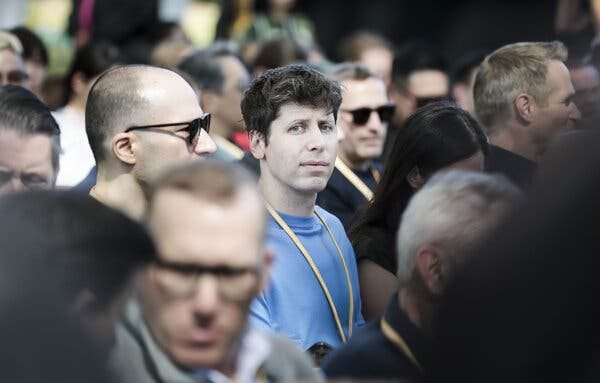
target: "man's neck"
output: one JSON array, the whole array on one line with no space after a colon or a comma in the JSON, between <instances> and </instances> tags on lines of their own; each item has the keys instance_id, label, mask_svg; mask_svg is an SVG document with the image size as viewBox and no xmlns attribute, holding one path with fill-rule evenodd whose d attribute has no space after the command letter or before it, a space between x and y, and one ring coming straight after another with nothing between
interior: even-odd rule
<instances>
[{"instance_id":1,"label":"man's neck","mask_svg":"<svg viewBox=\"0 0 600 383\"><path fill-rule=\"evenodd\" d=\"M536 152L532 145L528 144L526 136L522 132L524 128L523 126L518 126L516 127L508 127L489 137L490 143L509 151L513 152L532 161L536 161Z\"/></svg>"},{"instance_id":2,"label":"man's neck","mask_svg":"<svg viewBox=\"0 0 600 383\"><path fill-rule=\"evenodd\" d=\"M84 98L83 100L78 97L73 97L68 101L67 106L73 110L83 115L85 112L85 104L86 102Z\"/></svg>"},{"instance_id":3,"label":"man's neck","mask_svg":"<svg viewBox=\"0 0 600 383\"><path fill-rule=\"evenodd\" d=\"M262 177L261 175L260 184L264 199L276 210L285 214L304 217L308 217L313 214L316 201L316 193L302 193L295 191L289 187L285 187L271 177Z\"/></svg>"},{"instance_id":4,"label":"man's neck","mask_svg":"<svg viewBox=\"0 0 600 383\"><path fill-rule=\"evenodd\" d=\"M362 159L358 160L356 159L352 159L343 152L339 151L338 156L351 170L356 171L365 171L369 169L373 162L373 160L369 159Z\"/></svg>"},{"instance_id":5,"label":"man's neck","mask_svg":"<svg viewBox=\"0 0 600 383\"><path fill-rule=\"evenodd\" d=\"M425 334L432 335L433 319L438 306L426 298L424 292L422 293L411 287L404 287L406 288L401 288L397 295L398 302L401 309L408 317L411 322Z\"/></svg>"},{"instance_id":6,"label":"man's neck","mask_svg":"<svg viewBox=\"0 0 600 383\"><path fill-rule=\"evenodd\" d=\"M104 204L117 209L123 212L131 218L138 221L142 219L145 213L147 205L146 200L146 196L142 187L138 181L130 174L124 174L114 177L108 177L99 169L97 180L96 184L90 192L91 196Z\"/></svg>"}]
</instances>

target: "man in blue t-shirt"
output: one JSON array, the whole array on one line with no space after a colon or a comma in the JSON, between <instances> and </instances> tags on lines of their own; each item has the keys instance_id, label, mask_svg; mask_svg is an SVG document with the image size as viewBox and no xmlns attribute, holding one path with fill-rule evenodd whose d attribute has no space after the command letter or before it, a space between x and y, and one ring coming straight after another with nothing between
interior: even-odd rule
<instances>
[{"instance_id":1,"label":"man in blue t-shirt","mask_svg":"<svg viewBox=\"0 0 600 383\"><path fill-rule=\"evenodd\" d=\"M242 102L242 111L250 137L252 154L260 161L260 183L270 217L267 228L267 245L275 254L272 277L269 285L251 305L251 319L256 325L285 334L306 349L322 351L339 346L351 336L352 330L363 323L354 253L340 221L334 216L314 205L317 193L324 189L333 171L338 146L336 120L341 100L341 91L339 85L322 74L304 65L291 65L265 72L253 82Z\"/></svg>"}]
</instances>

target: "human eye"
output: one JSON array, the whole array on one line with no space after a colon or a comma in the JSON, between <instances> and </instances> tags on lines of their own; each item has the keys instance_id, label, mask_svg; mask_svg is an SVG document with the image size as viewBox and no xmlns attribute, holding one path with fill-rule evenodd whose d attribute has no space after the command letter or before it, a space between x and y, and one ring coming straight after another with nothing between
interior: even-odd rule
<instances>
[{"instance_id":1,"label":"human eye","mask_svg":"<svg viewBox=\"0 0 600 383\"><path fill-rule=\"evenodd\" d=\"M304 126L301 124L294 124L290 126L287 131L290 133L295 134L299 134L303 132L304 130Z\"/></svg>"},{"instance_id":2,"label":"human eye","mask_svg":"<svg viewBox=\"0 0 600 383\"><path fill-rule=\"evenodd\" d=\"M22 175L22 183L33 189L45 188L48 187L49 183L48 179L45 177L41 175L37 174L26 174Z\"/></svg>"},{"instance_id":3,"label":"human eye","mask_svg":"<svg viewBox=\"0 0 600 383\"><path fill-rule=\"evenodd\" d=\"M335 126L333 124L329 123L322 123L320 126L320 130L325 133L329 133L334 131L335 130Z\"/></svg>"}]
</instances>

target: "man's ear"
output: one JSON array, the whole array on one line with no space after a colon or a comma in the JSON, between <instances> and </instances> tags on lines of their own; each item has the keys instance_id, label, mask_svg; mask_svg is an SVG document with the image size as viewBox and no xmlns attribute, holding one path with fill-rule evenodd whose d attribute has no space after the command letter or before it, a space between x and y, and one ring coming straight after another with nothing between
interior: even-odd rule
<instances>
[{"instance_id":1,"label":"man's ear","mask_svg":"<svg viewBox=\"0 0 600 383\"><path fill-rule=\"evenodd\" d=\"M515 99L514 103L515 113L517 118L528 123L532 122L534 114L536 110L536 105L535 101L532 96L526 93L520 93Z\"/></svg>"},{"instance_id":2,"label":"man's ear","mask_svg":"<svg viewBox=\"0 0 600 383\"><path fill-rule=\"evenodd\" d=\"M410 186L415 190L419 189L425 183L425 179L421 176L419 169L415 165L415 167L411 169L406 178Z\"/></svg>"},{"instance_id":3,"label":"man's ear","mask_svg":"<svg viewBox=\"0 0 600 383\"><path fill-rule=\"evenodd\" d=\"M446 277L444 274L445 269L443 266L444 251L439 246L431 245L424 245L418 249L415 261L415 266L416 270L419 274L421 279L429 291L433 295L442 295L446 285Z\"/></svg>"},{"instance_id":4,"label":"man's ear","mask_svg":"<svg viewBox=\"0 0 600 383\"><path fill-rule=\"evenodd\" d=\"M112 150L115 155L120 161L125 163L129 165L133 165L136 163L136 159L133 147L135 143L136 137L133 133L117 133L113 138L111 144Z\"/></svg>"},{"instance_id":5,"label":"man's ear","mask_svg":"<svg viewBox=\"0 0 600 383\"><path fill-rule=\"evenodd\" d=\"M250 148L251 152L255 158L259 160L265 158L265 152L266 144L264 136L260 133L254 130L249 132Z\"/></svg>"}]
</instances>

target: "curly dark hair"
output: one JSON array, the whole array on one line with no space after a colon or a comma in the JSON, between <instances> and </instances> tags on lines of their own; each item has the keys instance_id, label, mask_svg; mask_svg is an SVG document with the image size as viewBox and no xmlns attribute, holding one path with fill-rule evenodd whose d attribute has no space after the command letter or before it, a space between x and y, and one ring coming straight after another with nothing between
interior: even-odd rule
<instances>
[{"instance_id":1,"label":"curly dark hair","mask_svg":"<svg viewBox=\"0 0 600 383\"><path fill-rule=\"evenodd\" d=\"M266 143L268 144L269 130L271 122L278 118L281 106L288 103L294 103L327 109L333 113L335 120L342 100L341 89L339 83L329 78L305 64L293 64L286 66L265 71L262 75L253 81L250 87L245 93L241 105L242 112L248 133L254 131L264 137Z\"/></svg>"}]
</instances>

